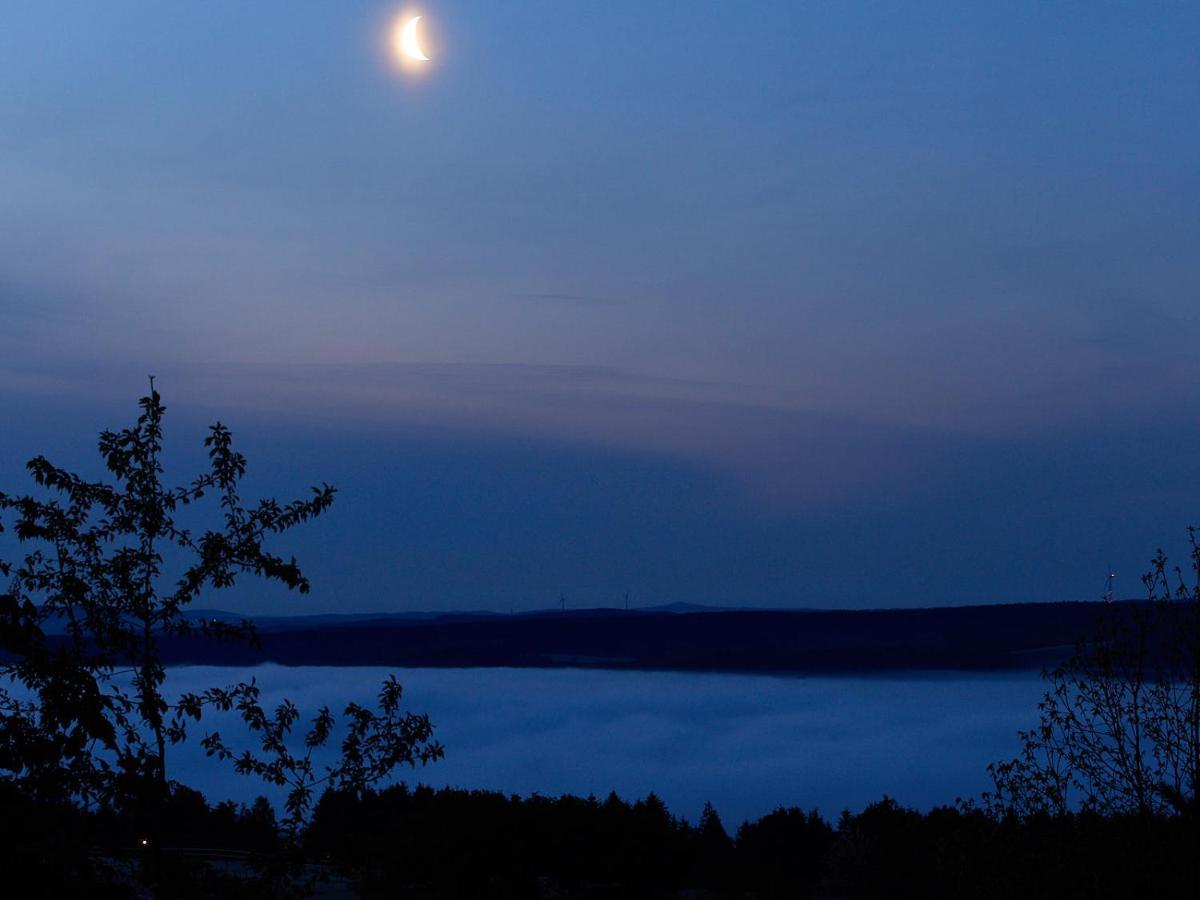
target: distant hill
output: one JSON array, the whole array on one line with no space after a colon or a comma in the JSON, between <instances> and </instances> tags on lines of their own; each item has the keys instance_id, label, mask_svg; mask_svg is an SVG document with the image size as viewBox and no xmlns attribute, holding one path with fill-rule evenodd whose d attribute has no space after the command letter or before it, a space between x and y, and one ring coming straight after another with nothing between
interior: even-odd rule
<instances>
[{"instance_id":1,"label":"distant hill","mask_svg":"<svg viewBox=\"0 0 1200 900\"><path fill-rule=\"evenodd\" d=\"M745 608L707 606L698 604L676 602L662 605L627 609L607 607L562 610L557 608L548 608L517 613L504 613L482 610L449 612L413 611L390 613L342 613L293 616L254 616L213 609L195 609L187 611L186 616L193 621L212 619L235 624L248 619L261 631L289 630L299 628L364 624L370 622L446 622L483 619L557 616L600 616L616 614L694 613L699 612L745 611Z\"/></svg>"},{"instance_id":2,"label":"distant hill","mask_svg":"<svg viewBox=\"0 0 1200 900\"><path fill-rule=\"evenodd\" d=\"M257 618L262 647L175 637L162 643L165 657L171 663L247 665L269 661L286 665L363 665L403 667L580 667L737 672L838 673L919 670L1003 671L1041 668L1065 657L1077 637L1088 629L1102 604L1077 602L846 611L816 610L720 610L686 607L630 610L610 609L547 611L510 615L486 612L451 614L416 613ZM201 610L195 616L226 619L241 618L221 611Z\"/></svg>"}]
</instances>

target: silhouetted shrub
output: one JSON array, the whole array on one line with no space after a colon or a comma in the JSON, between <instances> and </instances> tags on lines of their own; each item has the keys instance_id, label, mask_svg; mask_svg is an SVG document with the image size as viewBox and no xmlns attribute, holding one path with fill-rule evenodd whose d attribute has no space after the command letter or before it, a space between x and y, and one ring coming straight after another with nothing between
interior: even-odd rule
<instances>
[{"instance_id":1,"label":"silhouetted shrub","mask_svg":"<svg viewBox=\"0 0 1200 900\"><path fill-rule=\"evenodd\" d=\"M16 496L0 492L0 531L9 528L24 550L21 560L0 562L0 676L20 689L0 685L0 778L13 804L24 798L48 814L74 803L86 810L117 810L117 834L132 829L150 853L151 882L162 884L160 849L169 842L193 840L184 823L208 822L204 799L171 781L168 748L186 739L208 709L235 713L250 730L252 747L233 746L215 731L200 740L209 755L287 791L281 830L295 838L306 822L316 790L328 785L354 793L384 778L399 765L425 763L441 757L428 717L401 711L402 688L392 676L382 684L374 710L351 702L343 709L339 755L331 765L316 767L312 753L334 738L336 721L328 707L317 710L296 751L290 738L302 715L288 700L264 709L255 681L170 697L161 645L164 640L256 640L253 624L191 618L187 609L195 601L253 575L305 593L309 586L295 559L282 557L270 546L278 536L326 511L335 497L332 486L313 487L308 496L282 504L269 498L248 505L239 493L248 462L234 448L230 431L217 422L204 440L208 466L193 479L173 487L165 482L162 459L164 406L152 383L133 427L101 433L98 444L107 480L89 481L38 456L27 464L38 493ZM207 521L195 515L205 502L212 503ZM267 816L260 808L256 818L265 828Z\"/></svg>"},{"instance_id":2,"label":"silhouetted shrub","mask_svg":"<svg viewBox=\"0 0 1200 900\"><path fill-rule=\"evenodd\" d=\"M1143 580L1148 596L1143 603L1107 603L1092 632L1081 637L1070 660L1044 675L1050 685L1038 707L1039 724L1020 735L1024 746L1018 758L990 765L995 787L983 800L996 816L1025 816L1081 810L1105 814L1178 815L1193 819L1200 817L1200 548L1195 529L1190 529L1189 581L1180 566L1169 570L1166 556L1159 550Z\"/></svg>"}]
</instances>

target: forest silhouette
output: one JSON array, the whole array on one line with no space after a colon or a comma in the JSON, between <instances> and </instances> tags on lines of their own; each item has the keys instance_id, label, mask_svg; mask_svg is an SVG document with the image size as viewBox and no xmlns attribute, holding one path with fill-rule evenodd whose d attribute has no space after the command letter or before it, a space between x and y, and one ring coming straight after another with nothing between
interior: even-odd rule
<instances>
[{"instance_id":1,"label":"forest silhouette","mask_svg":"<svg viewBox=\"0 0 1200 900\"><path fill-rule=\"evenodd\" d=\"M981 809L947 806L920 813L887 798L831 823L814 811L782 808L730 831L709 807L695 825L673 816L655 795L633 803L615 797L518 797L489 792L398 785L357 795L332 790L323 795L295 850L308 867L279 865L289 854L271 806L262 800L247 807L226 802L210 807L199 793L177 785L165 805L162 838L172 848L215 848L246 853L246 870L233 873L206 864L203 854L169 853L164 871L168 897L249 897L302 895L304 885L325 880L363 897L905 898L994 898L1194 897L1198 882L1195 822L1186 818L1085 813L998 818ZM36 804L9 785L4 788L3 840L9 866L56 895L135 896L111 864L138 859L138 819L115 809L84 813L76 807Z\"/></svg>"}]
</instances>

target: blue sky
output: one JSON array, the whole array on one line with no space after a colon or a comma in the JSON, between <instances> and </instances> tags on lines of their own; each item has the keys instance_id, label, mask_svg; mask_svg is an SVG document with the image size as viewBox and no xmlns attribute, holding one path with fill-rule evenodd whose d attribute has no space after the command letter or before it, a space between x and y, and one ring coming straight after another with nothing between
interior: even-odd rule
<instances>
[{"instance_id":1,"label":"blue sky","mask_svg":"<svg viewBox=\"0 0 1200 900\"><path fill-rule=\"evenodd\" d=\"M0 404L0 476L14 489L24 457L58 448L63 463L86 465L93 432L126 420L150 370L159 376L183 455L208 419L222 417L245 442L264 491L328 479L343 491L332 518L296 540L318 589L292 609L529 608L557 603L618 603L627 589L644 602L840 606L1096 597L1111 561L1127 594L1156 545L1176 549L1196 506L1200 229L1200 10L1188 3L690 3L28 2L16 0L0 22ZM393 66L385 49L389 22L404 11L422 12L433 63L417 76ZM282 602L270 592L230 600L266 612Z\"/></svg>"}]
</instances>

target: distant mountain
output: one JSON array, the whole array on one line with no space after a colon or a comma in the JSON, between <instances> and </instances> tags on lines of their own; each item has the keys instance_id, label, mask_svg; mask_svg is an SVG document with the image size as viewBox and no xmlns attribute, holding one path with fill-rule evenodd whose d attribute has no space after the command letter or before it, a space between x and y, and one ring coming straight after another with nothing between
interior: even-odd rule
<instances>
[{"instance_id":1,"label":"distant mountain","mask_svg":"<svg viewBox=\"0 0 1200 900\"><path fill-rule=\"evenodd\" d=\"M246 665L270 661L287 665L369 665L402 667L584 667L798 673L868 672L894 670L961 670L990 671L1039 669L1064 657L1078 636L1087 630L1103 604L1078 602L845 611L819 610L724 610L678 605L655 609L549 610L509 615L490 612L370 614L255 618L261 633L261 647L177 637L163 640L163 653L170 662ZM237 615L215 610L199 610L194 616L238 620Z\"/></svg>"},{"instance_id":2,"label":"distant mountain","mask_svg":"<svg viewBox=\"0 0 1200 900\"><path fill-rule=\"evenodd\" d=\"M370 623L389 623L472 620L499 616L503 614L486 611L468 611L451 613L418 611L391 613L343 613L288 616L264 616L240 614L223 610L203 609L192 609L185 614L193 622L216 620L228 623L239 623L248 619L261 631L270 631L337 627Z\"/></svg>"},{"instance_id":3,"label":"distant mountain","mask_svg":"<svg viewBox=\"0 0 1200 900\"><path fill-rule=\"evenodd\" d=\"M658 606L634 608L627 610L610 607L560 610L551 608L513 613L502 613L484 610L446 612L442 611L420 611L316 614L288 616L271 616L244 614L218 609L191 609L185 612L185 617L194 623L210 620L233 624L249 621L261 632L289 631L373 624L387 625L400 623L437 622L445 623L494 619L498 618L587 617L623 614L715 612L734 608L714 607L685 603L672 603ZM45 622L45 629L47 634L62 634L66 632L66 618Z\"/></svg>"},{"instance_id":4,"label":"distant mountain","mask_svg":"<svg viewBox=\"0 0 1200 900\"><path fill-rule=\"evenodd\" d=\"M329 627L371 623L414 622L453 622L500 618L524 618L556 616L591 617L614 615L667 613L676 614L745 610L745 608L707 606L698 604L676 602L662 605L627 609L612 607L577 608L572 609L548 608L509 613L482 610L447 612L422 611L318 614L294 616L272 616L250 615L215 609L192 609L185 614L193 623L210 619L230 623L239 623L248 619L261 631L293 630L298 628Z\"/></svg>"}]
</instances>

